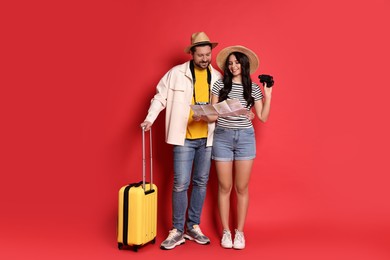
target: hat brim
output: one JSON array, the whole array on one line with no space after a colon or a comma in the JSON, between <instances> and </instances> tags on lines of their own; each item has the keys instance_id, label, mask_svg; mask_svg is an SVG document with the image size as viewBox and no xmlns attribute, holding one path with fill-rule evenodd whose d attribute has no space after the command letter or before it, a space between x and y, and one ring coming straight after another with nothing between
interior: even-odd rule
<instances>
[{"instance_id":1,"label":"hat brim","mask_svg":"<svg viewBox=\"0 0 390 260\"><path fill-rule=\"evenodd\" d=\"M211 44L211 48L213 49L219 44L215 42L199 42L197 43L196 43L186 47L184 50L185 53L190 53L191 48L195 46L207 44Z\"/></svg>"},{"instance_id":2,"label":"hat brim","mask_svg":"<svg viewBox=\"0 0 390 260\"><path fill-rule=\"evenodd\" d=\"M223 73L224 73L226 60L229 55L234 52L239 52L244 54L248 57L250 65L250 74L252 74L258 69L259 65L259 60L257 55L251 50L243 46L239 45L234 45L236 46L230 46L223 49L219 52L216 58L216 63Z\"/></svg>"}]
</instances>

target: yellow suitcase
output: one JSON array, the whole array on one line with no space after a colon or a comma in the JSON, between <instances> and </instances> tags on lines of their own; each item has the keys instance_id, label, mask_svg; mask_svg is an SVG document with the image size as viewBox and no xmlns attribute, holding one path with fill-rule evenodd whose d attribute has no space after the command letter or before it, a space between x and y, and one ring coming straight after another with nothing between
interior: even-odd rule
<instances>
[{"instance_id":1,"label":"yellow suitcase","mask_svg":"<svg viewBox=\"0 0 390 260\"><path fill-rule=\"evenodd\" d=\"M132 247L134 251L138 251L140 247L150 242L154 244L156 239L157 231L157 186L153 182L152 157L152 134L150 129L150 182L145 182L145 173L146 169L145 154L145 132L143 128L142 133L143 159L143 180L137 183L132 183L121 187L119 191L118 202L118 212L117 235L118 248L123 249L128 247Z\"/></svg>"}]
</instances>

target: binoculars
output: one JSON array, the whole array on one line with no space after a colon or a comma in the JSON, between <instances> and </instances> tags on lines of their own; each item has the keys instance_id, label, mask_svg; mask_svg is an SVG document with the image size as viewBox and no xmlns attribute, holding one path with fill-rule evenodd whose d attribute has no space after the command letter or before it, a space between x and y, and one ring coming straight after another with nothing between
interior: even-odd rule
<instances>
[{"instance_id":1,"label":"binoculars","mask_svg":"<svg viewBox=\"0 0 390 260\"><path fill-rule=\"evenodd\" d=\"M263 75L259 75L258 78L260 79L260 83L262 83L264 87L264 83L266 83L266 87L270 87L269 88L273 86L274 82L273 77L271 75L261 74Z\"/></svg>"}]
</instances>

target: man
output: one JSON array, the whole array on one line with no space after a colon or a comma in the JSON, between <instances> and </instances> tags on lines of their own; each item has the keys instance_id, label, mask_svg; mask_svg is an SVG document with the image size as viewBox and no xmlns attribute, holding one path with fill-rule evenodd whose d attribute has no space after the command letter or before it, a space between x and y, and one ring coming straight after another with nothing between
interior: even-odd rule
<instances>
[{"instance_id":1,"label":"man","mask_svg":"<svg viewBox=\"0 0 390 260\"><path fill-rule=\"evenodd\" d=\"M210 102L210 90L215 81L221 78L221 74L211 66L212 49L219 43L211 42L205 32L192 33L191 44L183 50L192 56L192 59L169 70L158 83L157 87L146 117L141 125L147 132L160 113L166 107L165 132L166 143L173 145L174 173L174 179L172 195L172 219L173 225L166 240L161 243L161 249L172 249L179 245L185 243L185 239L193 240L200 244L210 244L209 238L203 234L199 226L201 214L206 194L206 188L209 177L211 161L211 149L214 127L214 123L209 123L207 117L195 116L190 108L190 104L204 104ZM189 199L187 193L192 178L192 192ZM188 207L188 219L185 218Z\"/></svg>"}]
</instances>

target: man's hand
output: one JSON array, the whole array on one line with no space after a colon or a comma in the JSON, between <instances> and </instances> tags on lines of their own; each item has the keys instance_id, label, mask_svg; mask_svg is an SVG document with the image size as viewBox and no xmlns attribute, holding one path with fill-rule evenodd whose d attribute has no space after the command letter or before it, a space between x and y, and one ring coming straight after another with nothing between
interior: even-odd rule
<instances>
[{"instance_id":1,"label":"man's hand","mask_svg":"<svg viewBox=\"0 0 390 260\"><path fill-rule=\"evenodd\" d=\"M139 127L144 128L145 131L149 131L152 125L152 123L148 121L145 121L139 125L141 126Z\"/></svg>"},{"instance_id":2,"label":"man's hand","mask_svg":"<svg viewBox=\"0 0 390 260\"><path fill-rule=\"evenodd\" d=\"M195 114L193 114L192 117L194 121L200 121L202 118L202 116Z\"/></svg>"}]
</instances>

